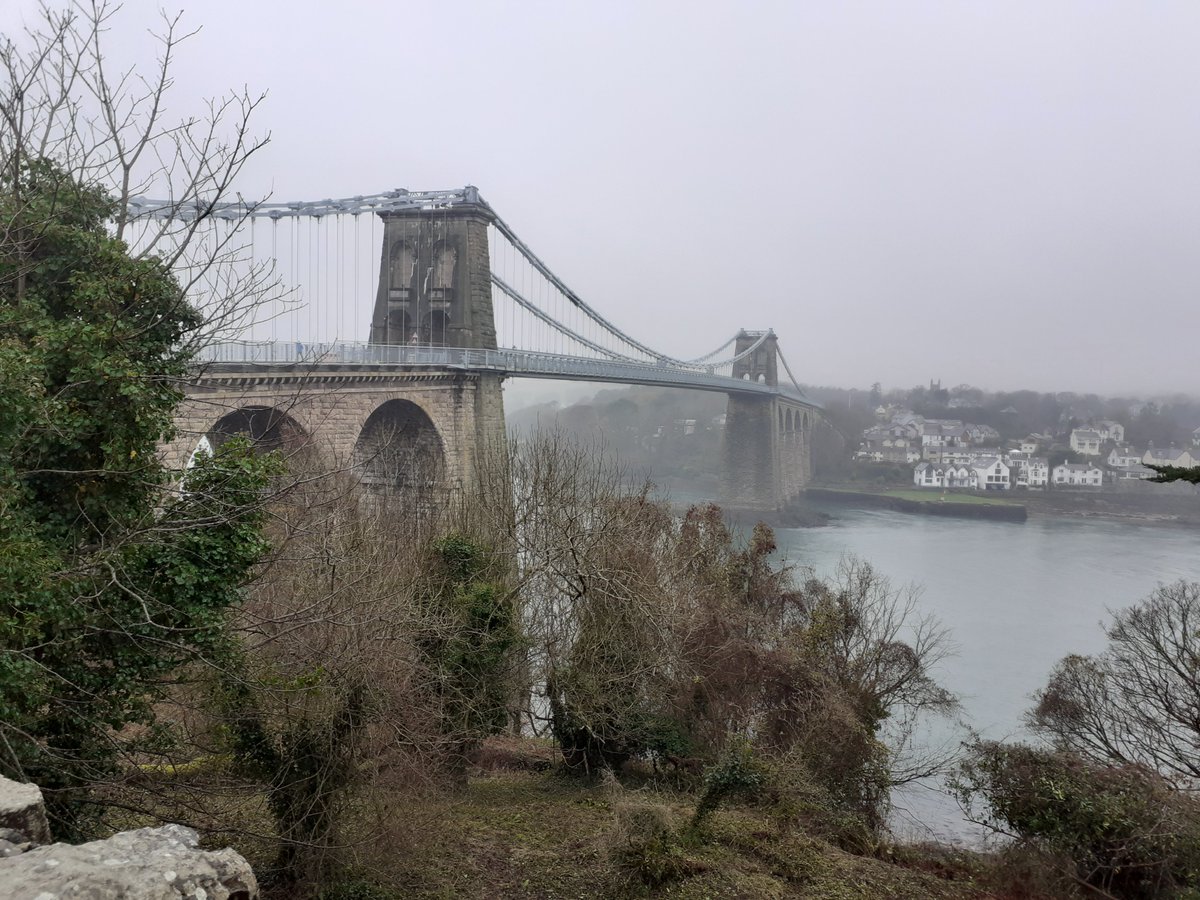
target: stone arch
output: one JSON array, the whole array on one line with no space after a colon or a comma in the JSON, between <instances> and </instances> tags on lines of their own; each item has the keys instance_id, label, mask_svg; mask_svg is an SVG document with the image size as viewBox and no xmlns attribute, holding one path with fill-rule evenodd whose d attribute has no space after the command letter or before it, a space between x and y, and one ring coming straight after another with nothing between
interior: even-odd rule
<instances>
[{"instance_id":1,"label":"stone arch","mask_svg":"<svg viewBox=\"0 0 1200 900\"><path fill-rule=\"evenodd\" d=\"M787 429L787 411L780 407L778 414L779 421L778 425L781 432L785 432Z\"/></svg>"},{"instance_id":2,"label":"stone arch","mask_svg":"<svg viewBox=\"0 0 1200 900\"><path fill-rule=\"evenodd\" d=\"M353 450L353 462L363 484L371 493L402 498L409 505L432 511L441 505L446 493L446 461L443 441L433 421L423 408L411 401L403 399L390 399L379 405L366 419Z\"/></svg>"},{"instance_id":3,"label":"stone arch","mask_svg":"<svg viewBox=\"0 0 1200 900\"><path fill-rule=\"evenodd\" d=\"M400 240L393 244L389 257L389 287L394 296L400 294L402 299L407 298L411 287L417 260L414 248L407 241Z\"/></svg>"},{"instance_id":4,"label":"stone arch","mask_svg":"<svg viewBox=\"0 0 1200 900\"><path fill-rule=\"evenodd\" d=\"M386 342L397 344L410 342L414 329L409 313L402 309L394 309L388 314Z\"/></svg>"},{"instance_id":5,"label":"stone arch","mask_svg":"<svg viewBox=\"0 0 1200 900\"><path fill-rule=\"evenodd\" d=\"M457 247L443 241L439 241L434 244L432 252L432 277L430 287L430 300L435 301L444 301L449 302L453 300L454 281L458 255Z\"/></svg>"},{"instance_id":6,"label":"stone arch","mask_svg":"<svg viewBox=\"0 0 1200 900\"><path fill-rule=\"evenodd\" d=\"M449 313L445 310L435 309L426 314L423 324L422 332L422 342L432 346L446 346L448 342L448 332L450 321Z\"/></svg>"},{"instance_id":7,"label":"stone arch","mask_svg":"<svg viewBox=\"0 0 1200 900\"><path fill-rule=\"evenodd\" d=\"M214 451L213 446L207 435L201 435L194 448L191 452L184 467L190 469L194 467L200 454L211 455Z\"/></svg>"},{"instance_id":8,"label":"stone arch","mask_svg":"<svg viewBox=\"0 0 1200 900\"><path fill-rule=\"evenodd\" d=\"M233 436L246 436L260 453L280 449L296 449L308 442L308 435L292 416L274 407L257 405L240 407L222 415L201 439L214 451Z\"/></svg>"}]
</instances>

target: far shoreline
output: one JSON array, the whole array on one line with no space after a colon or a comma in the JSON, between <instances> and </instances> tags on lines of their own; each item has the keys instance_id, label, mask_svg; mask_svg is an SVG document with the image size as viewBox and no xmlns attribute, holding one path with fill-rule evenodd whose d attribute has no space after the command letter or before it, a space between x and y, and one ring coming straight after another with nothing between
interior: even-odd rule
<instances>
[{"instance_id":1,"label":"far shoreline","mask_svg":"<svg viewBox=\"0 0 1200 900\"><path fill-rule=\"evenodd\" d=\"M814 485L805 490L804 498L818 503L850 507L885 508L921 515L945 515L966 518L1019 522L1031 518L1092 519L1184 529L1200 529L1200 499L1194 491L1163 493L1067 490L1009 493L948 492L928 491L928 498L916 496L925 492L913 488L877 487L843 483Z\"/></svg>"}]
</instances>

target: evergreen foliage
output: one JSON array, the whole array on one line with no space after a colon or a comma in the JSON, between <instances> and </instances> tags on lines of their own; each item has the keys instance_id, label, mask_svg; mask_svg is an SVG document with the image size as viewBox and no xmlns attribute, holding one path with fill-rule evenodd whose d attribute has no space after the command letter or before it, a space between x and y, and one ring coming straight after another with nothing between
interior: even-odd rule
<instances>
[{"instance_id":1,"label":"evergreen foliage","mask_svg":"<svg viewBox=\"0 0 1200 900\"><path fill-rule=\"evenodd\" d=\"M451 745L448 761L450 774L457 783L465 783L467 757L487 735L501 732L508 720L509 704L512 694L511 659L520 637L513 603L490 571L490 552L476 540L454 532L434 542L428 586L423 599L427 616L423 639L418 642L432 676L431 688L437 695L443 730Z\"/></svg>"},{"instance_id":2,"label":"evergreen foliage","mask_svg":"<svg viewBox=\"0 0 1200 900\"><path fill-rule=\"evenodd\" d=\"M43 159L0 176L0 219L8 228L0 238L0 597L0 773L41 784L64 838L78 826L84 787L111 774L129 725L152 722L151 706L180 666L222 652L225 613L239 598L239 587L264 550L258 497L272 466L235 440L193 470L179 492L156 450L172 433L172 415L182 396L178 385L190 362L186 338L201 322L168 269L156 257L136 258L104 228L113 206L102 191L79 183Z\"/></svg>"},{"instance_id":3,"label":"evergreen foliage","mask_svg":"<svg viewBox=\"0 0 1200 900\"><path fill-rule=\"evenodd\" d=\"M1200 879L1200 806L1188 793L1175 791L1154 771L1137 766L1103 766L1090 763L1073 754L1055 752L1027 746L984 742L974 746L955 780L960 801L993 828L1028 842L1051 856L1065 859L1072 868L1067 878L1100 890L1104 896L1127 898L1174 897Z\"/></svg>"}]
</instances>

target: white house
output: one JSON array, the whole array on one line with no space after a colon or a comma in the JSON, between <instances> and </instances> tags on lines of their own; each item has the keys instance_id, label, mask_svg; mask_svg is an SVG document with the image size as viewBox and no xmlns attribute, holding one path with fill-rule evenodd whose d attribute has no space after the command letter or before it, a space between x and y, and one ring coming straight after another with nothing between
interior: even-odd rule
<instances>
[{"instance_id":1,"label":"white house","mask_svg":"<svg viewBox=\"0 0 1200 900\"><path fill-rule=\"evenodd\" d=\"M1031 457L1029 461L1029 465L1025 473L1027 480L1028 486L1032 488L1044 488L1050 482L1050 471L1047 458L1041 457Z\"/></svg>"},{"instance_id":2,"label":"white house","mask_svg":"<svg viewBox=\"0 0 1200 900\"><path fill-rule=\"evenodd\" d=\"M1158 448L1151 446L1146 451L1141 460L1142 464L1149 465L1185 467L1194 467L1200 464L1200 452L1195 457L1185 448L1177 448L1173 446L1165 448Z\"/></svg>"},{"instance_id":3,"label":"white house","mask_svg":"<svg viewBox=\"0 0 1200 900\"><path fill-rule=\"evenodd\" d=\"M1092 429L1078 428L1071 431L1070 438L1070 446L1072 450L1083 455L1096 456L1100 455L1100 445L1104 439L1098 431Z\"/></svg>"},{"instance_id":4,"label":"white house","mask_svg":"<svg viewBox=\"0 0 1200 900\"><path fill-rule=\"evenodd\" d=\"M1002 459L995 457L987 457L976 461L972 467L977 477L977 488L983 490L1007 490L1011 488L1010 475L1010 467Z\"/></svg>"},{"instance_id":5,"label":"white house","mask_svg":"<svg viewBox=\"0 0 1200 900\"><path fill-rule=\"evenodd\" d=\"M1103 440L1110 440L1117 443L1123 443L1125 434L1123 425L1113 420L1106 419L1101 421L1095 426L1095 430L1100 433Z\"/></svg>"},{"instance_id":6,"label":"white house","mask_svg":"<svg viewBox=\"0 0 1200 900\"><path fill-rule=\"evenodd\" d=\"M977 489L978 483L976 472L972 466L965 464L952 464L946 466L945 487L952 488Z\"/></svg>"},{"instance_id":7,"label":"white house","mask_svg":"<svg viewBox=\"0 0 1200 900\"><path fill-rule=\"evenodd\" d=\"M920 462L914 468L914 485L918 487L941 489L945 487L945 466L928 462Z\"/></svg>"},{"instance_id":8,"label":"white house","mask_svg":"<svg viewBox=\"0 0 1200 900\"><path fill-rule=\"evenodd\" d=\"M1103 482L1103 472L1099 467L1093 464L1071 464L1065 463L1057 466L1053 469L1052 478L1053 484L1057 486L1088 486L1101 487Z\"/></svg>"},{"instance_id":9,"label":"white house","mask_svg":"<svg viewBox=\"0 0 1200 900\"><path fill-rule=\"evenodd\" d=\"M1045 487L1049 481L1050 477L1048 462L1045 458L1026 453L1014 452L1008 456L1008 461L1012 470L1013 486L1018 487L1033 487L1038 488Z\"/></svg>"},{"instance_id":10,"label":"white house","mask_svg":"<svg viewBox=\"0 0 1200 900\"><path fill-rule=\"evenodd\" d=\"M918 487L943 489L947 488L976 489L977 481L975 470L969 465L941 464L921 461L914 469L914 485Z\"/></svg>"},{"instance_id":11,"label":"white house","mask_svg":"<svg viewBox=\"0 0 1200 900\"><path fill-rule=\"evenodd\" d=\"M1145 451L1128 446L1119 445L1111 450L1107 458L1107 463L1110 467L1124 469L1136 465L1141 466Z\"/></svg>"}]
</instances>

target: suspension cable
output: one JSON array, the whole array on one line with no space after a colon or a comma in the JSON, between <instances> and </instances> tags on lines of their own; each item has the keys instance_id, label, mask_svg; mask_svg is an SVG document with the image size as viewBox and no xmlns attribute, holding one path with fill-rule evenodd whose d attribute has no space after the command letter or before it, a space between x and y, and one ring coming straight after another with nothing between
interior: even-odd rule
<instances>
[{"instance_id":1,"label":"suspension cable","mask_svg":"<svg viewBox=\"0 0 1200 900\"><path fill-rule=\"evenodd\" d=\"M492 222L495 226L536 270L561 292L573 304L599 325L619 340L654 359L677 365L683 365L683 361L670 357L651 348L626 334L587 304L574 292L563 283L548 267L512 230L497 214Z\"/></svg>"},{"instance_id":2,"label":"suspension cable","mask_svg":"<svg viewBox=\"0 0 1200 900\"><path fill-rule=\"evenodd\" d=\"M719 347L712 351L702 356L684 361L689 364L699 364L704 363L717 355L736 342L737 336L736 334Z\"/></svg>"},{"instance_id":3,"label":"suspension cable","mask_svg":"<svg viewBox=\"0 0 1200 900\"><path fill-rule=\"evenodd\" d=\"M502 292L541 321L573 340L590 349L613 359L628 362L640 362L635 359L615 352L595 343L570 329L555 320L523 296L493 272L490 279Z\"/></svg>"},{"instance_id":4,"label":"suspension cable","mask_svg":"<svg viewBox=\"0 0 1200 900\"><path fill-rule=\"evenodd\" d=\"M782 364L793 385L802 398L808 399L803 390L800 386L781 351L776 346L776 354L778 359Z\"/></svg>"}]
</instances>

